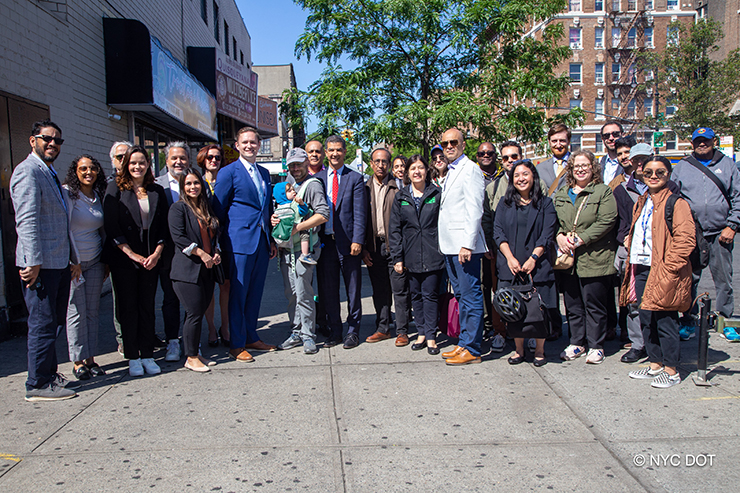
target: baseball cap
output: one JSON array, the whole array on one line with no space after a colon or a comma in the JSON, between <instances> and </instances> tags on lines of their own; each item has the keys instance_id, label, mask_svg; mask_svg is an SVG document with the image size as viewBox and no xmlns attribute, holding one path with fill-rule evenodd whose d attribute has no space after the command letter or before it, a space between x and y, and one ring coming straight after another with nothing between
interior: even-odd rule
<instances>
[{"instance_id":1,"label":"baseball cap","mask_svg":"<svg viewBox=\"0 0 740 493\"><path fill-rule=\"evenodd\" d=\"M703 137L709 139L714 139L715 135L714 131L710 128L704 127L700 127L695 130L692 135L692 141L700 137Z\"/></svg>"},{"instance_id":2,"label":"baseball cap","mask_svg":"<svg viewBox=\"0 0 740 493\"><path fill-rule=\"evenodd\" d=\"M304 149L297 147L290 150L287 155L286 160L286 165L293 163L299 162L301 163L308 159L308 155Z\"/></svg>"},{"instance_id":3,"label":"baseball cap","mask_svg":"<svg viewBox=\"0 0 740 493\"><path fill-rule=\"evenodd\" d=\"M436 144L431 150L430 154L437 150L443 152L443 149L440 144Z\"/></svg>"},{"instance_id":4,"label":"baseball cap","mask_svg":"<svg viewBox=\"0 0 740 493\"><path fill-rule=\"evenodd\" d=\"M649 144L643 143L639 143L632 147L630 151L629 158L631 159L637 156L649 156L654 154L653 148Z\"/></svg>"}]
</instances>

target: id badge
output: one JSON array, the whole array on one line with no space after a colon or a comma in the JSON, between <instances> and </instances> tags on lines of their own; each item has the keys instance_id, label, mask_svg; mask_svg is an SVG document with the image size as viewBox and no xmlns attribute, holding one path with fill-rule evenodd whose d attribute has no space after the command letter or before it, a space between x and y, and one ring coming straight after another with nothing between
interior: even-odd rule
<instances>
[{"instance_id":1,"label":"id badge","mask_svg":"<svg viewBox=\"0 0 740 493\"><path fill-rule=\"evenodd\" d=\"M646 266L650 266L651 264L651 256L646 254L638 254L636 258L637 262L636 263L640 265Z\"/></svg>"}]
</instances>

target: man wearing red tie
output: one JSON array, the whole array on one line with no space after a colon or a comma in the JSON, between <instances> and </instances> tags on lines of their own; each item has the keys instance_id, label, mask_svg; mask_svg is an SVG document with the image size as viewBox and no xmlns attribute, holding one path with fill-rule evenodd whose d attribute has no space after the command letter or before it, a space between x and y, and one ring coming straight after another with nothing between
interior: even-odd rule
<instances>
[{"instance_id":1,"label":"man wearing red tie","mask_svg":"<svg viewBox=\"0 0 740 493\"><path fill-rule=\"evenodd\" d=\"M324 346L331 347L342 342L342 324L340 312L339 283L340 270L345 283L348 303L348 331L343 341L345 349L355 348L359 343L359 331L362 314L361 307L361 252L365 237L366 212L365 207L365 189L362 175L344 166L346 151L345 141L339 136L333 135L328 138L325 145L326 153L330 166L314 175L324 183L329 204L330 216L321 235L324 246L317 268L317 275L319 298L326 313L331 334Z\"/></svg>"}]
</instances>

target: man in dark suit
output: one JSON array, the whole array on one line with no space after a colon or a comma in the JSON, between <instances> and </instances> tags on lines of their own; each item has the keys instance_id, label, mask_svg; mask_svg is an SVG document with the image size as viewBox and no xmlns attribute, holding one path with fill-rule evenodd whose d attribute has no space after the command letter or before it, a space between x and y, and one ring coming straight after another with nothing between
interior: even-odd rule
<instances>
[{"instance_id":1,"label":"man in dark suit","mask_svg":"<svg viewBox=\"0 0 740 493\"><path fill-rule=\"evenodd\" d=\"M34 123L30 138L31 152L26 159L15 167L10 182L10 192L15 214L17 236L16 265L19 269L25 303L28 310L28 334L27 339L28 369L25 400L30 401L48 401L68 399L77 396L74 391L66 387L69 383L57 371L57 359L55 341L65 326L70 287L70 259L76 264L70 244L68 216L59 179L53 165L63 143L61 129L50 120Z\"/></svg>"},{"instance_id":2,"label":"man in dark suit","mask_svg":"<svg viewBox=\"0 0 740 493\"><path fill-rule=\"evenodd\" d=\"M167 241L161 260L160 282L163 292L162 312L165 329L165 337L167 342L166 361L179 361L181 354L179 339L180 321L180 305L179 300L173 288L170 277L172 260L174 255L174 246L172 241ZM156 178L155 182L164 188L168 203L168 207L179 200L179 177L189 166L190 149L185 142L170 142L165 149L167 173Z\"/></svg>"},{"instance_id":3,"label":"man in dark suit","mask_svg":"<svg viewBox=\"0 0 740 493\"><path fill-rule=\"evenodd\" d=\"M272 191L269 170L256 164L256 157L259 151L261 138L257 130L251 127L243 127L237 132L235 146L240 155L238 160L221 169L214 187L213 208L220 222L223 233L221 246L224 254L231 257L229 308L230 330L230 356L238 361L249 362L254 360L247 350L258 351L273 351L277 348L261 341L257 333L257 323L269 261L277 255L277 248L271 237L270 218L272 214Z\"/></svg>"},{"instance_id":4,"label":"man in dark suit","mask_svg":"<svg viewBox=\"0 0 740 493\"><path fill-rule=\"evenodd\" d=\"M342 325L340 311L339 286L339 275L341 271L345 283L348 302L348 331L344 341L344 349L356 347L359 343L359 332L362 314L361 305L361 260L360 255L365 238L366 210L364 185L362 175L344 166L346 154L346 143L341 137L334 135L328 138L325 147L330 166L314 175L324 183L330 208L330 217L321 236L325 246L317 267L317 276L320 299L326 313L332 334L324 346L330 347L342 343Z\"/></svg>"},{"instance_id":5,"label":"man in dark suit","mask_svg":"<svg viewBox=\"0 0 740 493\"><path fill-rule=\"evenodd\" d=\"M548 132L548 143L550 147L552 155L547 159L539 163L536 167L541 179L542 179L547 187L542 193L550 197L565 184L565 170L570 154L571 130L564 124L559 123L552 126ZM557 186L553 185L557 180Z\"/></svg>"}]
</instances>

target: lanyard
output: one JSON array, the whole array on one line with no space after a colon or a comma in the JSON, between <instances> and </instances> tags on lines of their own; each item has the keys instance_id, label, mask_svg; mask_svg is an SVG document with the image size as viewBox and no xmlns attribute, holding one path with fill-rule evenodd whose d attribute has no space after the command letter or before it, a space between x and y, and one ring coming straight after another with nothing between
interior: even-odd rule
<instances>
[{"instance_id":1,"label":"lanyard","mask_svg":"<svg viewBox=\"0 0 740 493\"><path fill-rule=\"evenodd\" d=\"M646 241L647 231L651 224L651 219L653 212L654 208L654 204L650 198L650 207L647 211L647 214L643 214L643 219L641 225L643 232L642 247L642 251L645 252L646 248Z\"/></svg>"}]
</instances>

